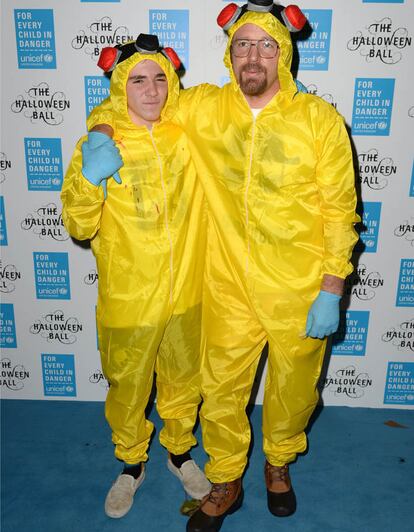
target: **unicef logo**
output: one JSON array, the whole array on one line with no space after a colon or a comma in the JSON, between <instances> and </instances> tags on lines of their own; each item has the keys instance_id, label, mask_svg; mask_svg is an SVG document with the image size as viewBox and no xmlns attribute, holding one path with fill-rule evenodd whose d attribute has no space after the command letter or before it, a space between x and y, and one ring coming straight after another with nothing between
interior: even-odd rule
<instances>
[{"instance_id":1,"label":"unicef logo","mask_svg":"<svg viewBox=\"0 0 414 532\"><path fill-rule=\"evenodd\" d=\"M5 342L9 344L14 343L14 338L13 338L9 336L10 337L6 337L5 340Z\"/></svg>"},{"instance_id":2,"label":"unicef logo","mask_svg":"<svg viewBox=\"0 0 414 532\"><path fill-rule=\"evenodd\" d=\"M53 62L54 58L53 55L49 54L45 54L43 57L45 63L49 63Z\"/></svg>"},{"instance_id":3,"label":"unicef logo","mask_svg":"<svg viewBox=\"0 0 414 532\"><path fill-rule=\"evenodd\" d=\"M359 352L363 351L363 346L359 344L358 344L356 345L355 346L355 351Z\"/></svg>"},{"instance_id":4,"label":"unicef logo","mask_svg":"<svg viewBox=\"0 0 414 532\"><path fill-rule=\"evenodd\" d=\"M317 64L324 64L326 62L326 58L324 56L320 55L316 57L316 60L315 58Z\"/></svg>"},{"instance_id":5,"label":"unicef logo","mask_svg":"<svg viewBox=\"0 0 414 532\"><path fill-rule=\"evenodd\" d=\"M67 393L72 393L74 391L74 387L70 385L68 387L67 385L65 389Z\"/></svg>"},{"instance_id":6,"label":"unicef logo","mask_svg":"<svg viewBox=\"0 0 414 532\"><path fill-rule=\"evenodd\" d=\"M59 289L59 294L62 295L66 295L68 292L67 288L63 287Z\"/></svg>"},{"instance_id":7,"label":"unicef logo","mask_svg":"<svg viewBox=\"0 0 414 532\"><path fill-rule=\"evenodd\" d=\"M52 180L52 184L56 186L59 186L60 184L60 179L58 178L53 178Z\"/></svg>"},{"instance_id":8,"label":"unicef logo","mask_svg":"<svg viewBox=\"0 0 414 532\"><path fill-rule=\"evenodd\" d=\"M365 243L366 247L371 248L375 246L375 241L373 240L366 240Z\"/></svg>"},{"instance_id":9,"label":"unicef logo","mask_svg":"<svg viewBox=\"0 0 414 532\"><path fill-rule=\"evenodd\" d=\"M414 396L413 394L409 394L408 396L407 394L407 400L410 401L414 401Z\"/></svg>"},{"instance_id":10,"label":"unicef logo","mask_svg":"<svg viewBox=\"0 0 414 532\"><path fill-rule=\"evenodd\" d=\"M385 122L378 122L378 129L383 130L387 129L387 123Z\"/></svg>"}]
</instances>

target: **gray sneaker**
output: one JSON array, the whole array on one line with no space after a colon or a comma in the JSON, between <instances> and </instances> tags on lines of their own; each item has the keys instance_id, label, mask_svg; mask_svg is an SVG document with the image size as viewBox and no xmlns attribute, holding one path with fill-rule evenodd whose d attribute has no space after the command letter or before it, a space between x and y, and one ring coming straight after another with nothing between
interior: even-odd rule
<instances>
[{"instance_id":1,"label":"gray sneaker","mask_svg":"<svg viewBox=\"0 0 414 532\"><path fill-rule=\"evenodd\" d=\"M144 464L142 464L142 469L141 473L137 479L130 475L121 473L116 480L108 492L105 502L105 511L106 515L112 518L120 518L127 514L131 507L132 507L134 495L144 480L145 476L145 471Z\"/></svg>"},{"instance_id":2,"label":"gray sneaker","mask_svg":"<svg viewBox=\"0 0 414 532\"><path fill-rule=\"evenodd\" d=\"M211 491L211 485L205 475L193 460L188 460L182 464L181 468L177 468L172 462L170 458L168 458L167 465L168 469L180 480L186 493L192 498L200 500Z\"/></svg>"}]
</instances>

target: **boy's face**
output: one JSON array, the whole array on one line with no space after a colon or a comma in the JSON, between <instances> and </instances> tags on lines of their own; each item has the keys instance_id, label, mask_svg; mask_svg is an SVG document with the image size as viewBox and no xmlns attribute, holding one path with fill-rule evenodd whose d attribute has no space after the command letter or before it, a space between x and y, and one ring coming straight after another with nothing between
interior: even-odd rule
<instances>
[{"instance_id":1,"label":"boy's face","mask_svg":"<svg viewBox=\"0 0 414 532\"><path fill-rule=\"evenodd\" d=\"M149 128L155 123L159 121L160 115L166 101L168 94L168 83L165 73L157 63L151 60L144 60L139 63L130 71L126 86L128 112L132 122L139 126L143 125Z\"/></svg>"}]
</instances>

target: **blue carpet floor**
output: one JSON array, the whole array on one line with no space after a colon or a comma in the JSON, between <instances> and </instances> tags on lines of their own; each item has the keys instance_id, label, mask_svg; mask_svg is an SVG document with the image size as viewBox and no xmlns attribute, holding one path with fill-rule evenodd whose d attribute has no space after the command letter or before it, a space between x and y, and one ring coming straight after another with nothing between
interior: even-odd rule
<instances>
[{"instance_id":1,"label":"blue carpet floor","mask_svg":"<svg viewBox=\"0 0 414 532\"><path fill-rule=\"evenodd\" d=\"M174 532L185 531L186 518L178 513L184 495L178 482L166 469L166 452L160 445L156 436L152 442L146 480L136 495L134 506L128 515L118 521L107 518L102 508L107 490L121 469L114 457L109 431L103 416L103 404L95 402L33 401L2 400L1 405L2 451L1 532L8 532ZM248 468L244 477L245 499L242 509L224 521L222 532L358 532L414 532L414 411L332 407L325 407L319 410L309 431L309 451L292 465L291 474L298 500L296 515L283 519L273 517L266 508L266 494L263 479L263 456L261 450L261 407L256 406L251 414L255 440ZM199 463L204 463L205 456L200 445L192 453ZM154 408L150 416L159 432L160 423ZM388 420L405 427L388 426Z\"/></svg>"}]
</instances>

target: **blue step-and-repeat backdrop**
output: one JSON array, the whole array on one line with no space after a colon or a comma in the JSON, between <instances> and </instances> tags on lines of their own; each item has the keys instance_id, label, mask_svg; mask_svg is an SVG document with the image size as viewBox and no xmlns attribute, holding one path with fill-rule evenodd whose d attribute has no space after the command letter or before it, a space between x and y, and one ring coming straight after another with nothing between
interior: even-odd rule
<instances>
[{"instance_id":1,"label":"blue step-and-repeat backdrop","mask_svg":"<svg viewBox=\"0 0 414 532\"><path fill-rule=\"evenodd\" d=\"M229 79L222 61L226 38L214 20L226 2L219 0L23 0L2 0L1 26L2 42L1 53L0 236L0 295L1 393L4 398L31 399L104 400L108 386L101 372L96 333L95 312L98 279L91 249L74 244L62 224L59 194L63 177L77 139L85 132L87 114L108 95L109 85L96 65L101 48L135 38L140 32L157 34L163 44L175 48L187 69L182 83L186 87L205 81L221 85ZM300 6L306 14L313 30L308 39L298 42L298 77L310 91L334 105L346 119L356 152L357 184L362 220L354 273L348 278L340 329L333 339L323 383L323 403L331 405L403 408L414 408L414 111L413 68L414 6L412 0L303 0ZM261 403L264 382L260 383L257 401Z\"/></svg>"}]
</instances>

